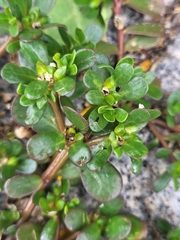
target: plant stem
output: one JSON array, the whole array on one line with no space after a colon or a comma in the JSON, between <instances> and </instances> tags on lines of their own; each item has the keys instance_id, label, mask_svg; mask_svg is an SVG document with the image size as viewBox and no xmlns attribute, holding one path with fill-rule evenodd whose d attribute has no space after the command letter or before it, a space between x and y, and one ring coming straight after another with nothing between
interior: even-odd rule
<instances>
[{"instance_id":1,"label":"plant stem","mask_svg":"<svg viewBox=\"0 0 180 240\"><path fill-rule=\"evenodd\" d=\"M156 128L152 122L149 122L148 124L149 128L156 137L157 137L161 144L164 148L168 148L169 150L169 147L162 134L159 133ZM169 154L171 163L176 162L176 158L173 156L172 152Z\"/></svg>"},{"instance_id":2,"label":"plant stem","mask_svg":"<svg viewBox=\"0 0 180 240\"><path fill-rule=\"evenodd\" d=\"M153 124L158 126L169 130L175 132L180 133L180 126L170 127L163 121L158 119L152 121Z\"/></svg>"},{"instance_id":3,"label":"plant stem","mask_svg":"<svg viewBox=\"0 0 180 240\"><path fill-rule=\"evenodd\" d=\"M113 6L114 18L114 24L117 30L117 38L118 54L118 60L120 60L124 55L124 33L123 28L124 30L124 25L123 21L121 17L121 9L123 0L113 0L114 4Z\"/></svg>"},{"instance_id":4,"label":"plant stem","mask_svg":"<svg viewBox=\"0 0 180 240\"><path fill-rule=\"evenodd\" d=\"M68 148L66 145L65 147L62 151L55 154L51 163L49 166L41 176L41 178L43 181L43 182L39 187L37 191L40 190L44 189L53 178L58 171L66 161L68 158ZM29 216L34 208L33 197L35 193L33 193L30 197L28 202L26 206L21 215L21 217L17 224L19 227L23 222L27 221L26 220Z\"/></svg>"},{"instance_id":5,"label":"plant stem","mask_svg":"<svg viewBox=\"0 0 180 240\"><path fill-rule=\"evenodd\" d=\"M59 105L58 95L57 97L56 95L56 102L50 101L50 103L52 107L55 114L59 130L61 133L65 133L65 128L66 130L65 125L62 111Z\"/></svg>"},{"instance_id":6,"label":"plant stem","mask_svg":"<svg viewBox=\"0 0 180 240\"><path fill-rule=\"evenodd\" d=\"M3 44L0 48L0 57L4 55L6 52L6 48L9 43L13 40L14 40L14 38L10 36L9 38L8 36L8 38Z\"/></svg>"}]
</instances>

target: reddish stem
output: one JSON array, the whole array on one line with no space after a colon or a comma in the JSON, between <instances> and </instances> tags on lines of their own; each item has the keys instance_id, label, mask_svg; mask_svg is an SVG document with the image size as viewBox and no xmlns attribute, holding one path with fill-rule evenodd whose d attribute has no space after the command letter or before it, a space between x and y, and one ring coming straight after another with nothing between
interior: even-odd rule
<instances>
[{"instance_id":1,"label":"reddish stem","mask_svg":"<svg viewBox=\"0 0 180 240\"><path fill-rule=\"evenodd\" d=\"M121 17L121 9L123 0L113 0L114 2L113 8L114 16L114 24L117 30L117 39L118 55L118 60L120 60L124 55L124 31L123 33L124 26L123 21Z\"/></svg>"}]
</instances>

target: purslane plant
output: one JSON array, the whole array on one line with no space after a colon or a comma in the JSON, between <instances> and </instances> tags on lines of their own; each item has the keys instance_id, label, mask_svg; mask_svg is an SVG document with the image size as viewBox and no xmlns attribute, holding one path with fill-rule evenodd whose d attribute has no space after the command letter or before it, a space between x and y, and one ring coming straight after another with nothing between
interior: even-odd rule
<instances>
[{"instance_id":1,"label":"purslane plant","mask_svg":"<svg viewBox=\"0 0 180 240\"><path fill-rule=\"evenodd\" d=\"M124 153L130 156L132 163L132 171L136 174L140 172L142 164L141 160L149 151L137 134L147 123L161 115L158 110L145 108L142 104L138 105L146 94L153 96L151 84L154 79L153 73L144 73L140 67L134 68L134 60L128 57L120 60L113 69L108 59L104 54L95 52L96 45L101 38L101 29L95 25L89 26L84 33L77 28L75 39L66 33L64 26L56 24L65 45L61 46L54 40L43 32L40 25L35 27L34 23L41 22L41 18L47 19L46 11L41 9L42 3L38 1L22 1L22 5L17 5L15 1L8 1L9 7L4 2L5 14L1 14L1 18L5 19L4 25L8 28L12 37L7 49L10 53L18 51L19 65L10 62L4 66L1 72L2 77L11 84L17 84L17 95L12 106L12 114L16 122L25 127L31 128L37 133L29 139L25 149L18 140L9 141L5 140L0 140L1 175L0 182L1 188L10 198L19 199L29 195L27 206L19 213L15 204L7 204L7 209L2 210L0 216L1 230L3 234L21 239L29 238L36 239L59 239L59 231L62 240L69 236L79 239L99 239L101 235L111 239L143 239L146 235L146 227L138 218L129 214L119 213L124 204L119 195L122 187L122 180L120 172L107 160L112 152L119 158ZM88 213L83 203L77 198L70 199L66 197L69 191L69 187L78 181L82 182L88 193L100 202L93 213ZM36 204L40 207L44 216L48 219L44 225L27 221ZM85 93L85 99L89 106L85 112L78 112L73 102ZM74 232L70 234L67 229Z\"/></svg>"}]
</instances>

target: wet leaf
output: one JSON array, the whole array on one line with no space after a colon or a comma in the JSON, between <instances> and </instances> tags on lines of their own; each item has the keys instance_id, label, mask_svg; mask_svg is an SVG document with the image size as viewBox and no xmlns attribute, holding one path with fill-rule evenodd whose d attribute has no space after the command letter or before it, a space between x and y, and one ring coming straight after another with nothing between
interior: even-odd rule
<instances>
[{"instance_id":1,"label":"wet leaf","mask_svg":"<svg viewBox=\"0 0 180 240\"><path fill-rule=\"evenodd\" d=\"M37 123L43 115L45 112L47 105L47 104L42 107L44 108L39 109L36 104L37 103L35 103L31 105L27 108L25 122L28 125L33 125Z\"/></svg>"},{"instance_id":2,"label":"wet leaf","mask_svg":"<svg viewBox=\"0 0 180 240\"><path fill-rule=\"evenodd\" d=\"M133 173L135 174L139 174L142 168L142 160L140 159L136 160L138 159L135 159L131 158L131 168Z\"/></svg>"},{"instance_id":3,"label":"wet leaf","mask_svg":"<svg viewBox=\"0 0 180 240\"><path fill-rule=\"evenodd\" d=\"M16 176L6 181L5 186L5 191L10 197L15 198L20 198L30 194L31 193L38 189L38 188L42 183L42 181L40 177L36 175L28 175L24 176Z\"/></svg>"},{"instance_id":4,"label":"wet leaf","mask_svg":"<svg viewBox=\"0 0 180 240\"><path fill-rule=\"evenodd\" d=\"M35 172L36 168L37 168L37 164L34 160L30 159L26 159L21 161L20 162L16 168L16 172L17 171L20 173L26 174L30 174L34 172Z\"/></svg>"},{"instance_id":5,"label":"wet leaf","mask_svg":"<svg viewBox=\"0 0 180 240\"><path fill-rule=\"evenodd\" d=\"M66 116L72 123L74 125L79 129L84 132L86 132L88 129L88 124L87 120L83 117L77 112L73 109L67 106L64 106L63 109L66 115Z\"/></svg>"},{"instance_id":6,"label":"wet leaf","mask_svg":"<svg viewBox=\"0 0 180 240\"><path fill-rule=\"evenodd\" d=\"M16 236L17 240L21 240L28 239L26 240L32 239L30 240L35 240L40 238L40 235L42 228L40 225L33 223L29 223L31 222L23 224L19 227L16 233Z\"/></svg>"},{"instance_id":7,"label":"wet leaf","mask_svg":"<svg viewBox=\"0 0 180 240\"><path fill-rule=\"evenodd\" d=\"M24 42L30 42L37 39L41 38L43 34L42 30L38 29L24 29L20 32L19 36L20 40Z\"/></svg>"},{"instance_id":8,"label":"wet leaf","mask_svg":"<svg viewBox=\"0 0 180 240\"><path fill-rule=\"evenodd\" d=\"M84 49L77 51L76 56L74 62L76 65L78 69L78 72L81 72L93 66L93 63L94 65L96 59L95 58L95 54L92 50L88 49Z\"/></svg>"},{"instance_id":9,"label":"wet leaf","mask_svg":"<svg viewBox=\"0 0 180 240\"><path fill-rule=\"evenodd\" d=\"M100 214L107 216L113 216L117 214L124 206L125 203L123 199L119 196L117 196L117 197L112 200L111 200L108 202L100 204L100 206L98 208L100 212Z\"/></svg>"},{"instance_id":10,"label":"wet leaf","mask_svg":"<svg viewBox=\"0 0 180 240\"><path fill-rule=\"evenodd\" d=\"M76 239L77 240L99 240L101 235L101 232L99 226L95 223L93 223L89 225L82 230Z\"/></svg>"},{"instance_id":11,"label":"wet leaf","mask_svg":"<svg viewBox=\"0 0 180 240\"><path fill-rule=\"evenodd\" d=\"M64 149L65 141L63 134L54 132L43 132L45 133L40 133L35 135L30 139L29 140L27 144L27 150L30 157L30 158L34 159L38 161L42 161L53 155L58 150Z\"/></svg>"},{"instance_id":12,"label":"wet leaf","mask_svg":"<svg viewBox=\"0 0 180 240\"><path fill-rule=\"evenodd\" d=\"M100 90L102 87L102 80L100 75L96 72L92 70L87 71L84 75L83 80L83 81L87 88L88 87L89 89L96 90Z\"/></svg>"},{"instance_id":13,"label":"wet leaf","mask_svg":"<svg viewBox=\"0 0 180 240\"><path fill-rule=\"evenodd\" d=\"M117 196L118 196L121 190L122 186L122 181L120 173L119 173L115 167L108 162L106 162L103 167L100 171L96 172L90 171L85 165L81 170L81 178L84 186L90 195L92 195L96 200L104 202L109 201L113 199Z\"/></svg>"},{"instance_id":14,"label":"wet leaf","mask_svg":"<svg viewBox=\"0 0 180 240\"><path fill-rule=\"evenodd\" d=\"M43 42L39 40L35 40L31 42L22 42L21 40L20 44L22 52L33 65L35 70L36 68L36 64L39 60L40 61L47 65L48 63L49 65L49 58L46 46L42 43Z\"/></svg>"},{"instance_id":15,"label":"wet leaf","mask_svg":"<svg viewBox=\"0 0 180 240\"><path fill-rule=\"evenodd\" d=\"M113 75L114 81L115 79L116 86L120 86L126 84L132 77L134 73L134 70L131 64L126 63L122 63L118 65L117 65L115 69L115 71Z\"/></svg>"},{"instance_id":16,"label":"wet leaf","mask_svg":"<svg viewBox=\"0 0 180 240\"><path fill-rule=\"evenodd\" d=\"M84 143L80 141L78 141L74 143L70 146L69 151L69 159L76 165L80 167L81 167L89 161L91 157L91 153L89 147Z\"/></svg>"},{"instance_id":17,"label":"wet leaf","mask_svg":"<svg viewBox=\"0 0 180 240\"><path fill-rule=\"evenodd\" d=\"M118 239L119 240L123 239L128 236L129 232L130 234L131 226L131 221L126 217L118 215L113 217L108 220L105 230L105 234L109 239L116 240Z\"/></svg>"},{"instance_id":18,"label":"wet leaf","mask_svg":"<svg viewBox=\"0 0 180 240\"><path fill-rule=\"evenodd\" d=\"M103 142L99 144L93 149L92 156L92 157L90 161L87 165L88 168L92 171L100 171L103 167L110 155L112 150L111 145L110 147L107 143Z\"/></svg>"},{"instance_id":19,"label":"wet leaf","mask_svg":"<svg viewBox=\"0 0 180 240\"><path fill-rule=\"evenodd\" d=\"M134 239L138 240L145 239L146 237L147 232L147 228L146 226L140 219L133 215L129 214L125 214L124 216L126 217L130 220L132 225L131 230L129 234L126 239L129 240L136 240Z\"/></svg>"},{"instance_id":20,"label":"wet leaf","mask_svg":"<svg viewBox=\"0 0 180 240\"><path fill-rule=\"evenodd\" d=\"M75 179L80 177L79 172L77 169L77 167L69 160L71 159L68 159L58 173L62 176L63 179Z\"/></svg>"},{"instance_id":21,"label":"wet leaf","mask_svg":"<svg viewBox=\"0 0 180 240\"><path fill-rule=\"evenodd\" d=\"M38 99L44 95L47 90L47 89L49 82L47 81L32 81L34 82L30 82L25 89L24 93L25 97L31 100Z\"/></svg>"},{"instance_id":22,"label":"wet leaf","mask_svg":"<svg viewBox=\"0 0 180 240\"><path fill-rule=\"evenodd\" d=\"M49 219L47 223L45 225L42 231L40 236L40 240L54 240L54 238L56 234L58 226L58 219L56 217L52 217L54 218Z\"/></svg>"},{"instance_id":23,"label":"wet leaf","mask_svg":"<svg viewBox=\"0 0 180 240\"><path fill-rule=\"evenodd\" d=\"M79 208L75 207L73 208L71 208L66 215L64 219L64 222L67 228L71 231L76 231L80 230L89 223L89 218L87 212L86 212L83 210Z\"/></svg>"},{"instance_id":24,"label":"wet leaf","mask_svg":"<svg viewBox=\"0 0 180 240\"><path fill-rule=\"evenodd\" d=\"M92 42L94 45L98 43L100 40L103 34L102 29L97 25L94 24L90 25L86 28L84 32L85 36L85 41L88 42Z\"/></svg>"},{"instance_id":25,"label":"wet leaf","mask_svg":"<svg viewBox=\"0 0 180 240\"><path fill-rule=\"evenodd\" d=\"M145 80L141 77L135 77L126 84L122 85L120 90L119 92L124 100L136 100L142 97L146 94L148 90L148 86Z\"/></svg>"},{"instance_id":26,"label":"wet leaf","mask_svg":"<svg viewBox=\"0 0 180 240\"><path fill-rule=\"evenodd\" d=\"M20 67L15 64L11 63L7 63L3 68L1 74L3 79L4 79L10 83L13 84L24 83L26 84L37 79L37 76L35 72L25 67Z\"/></svg>"},{"instance_id":27,"label":"wet leaf","mask_svg":"<svg viewBox=\"0 0 180 240\"><path fill-rule=\"evenodd\" d=\"M74 79L73 79L69 77L66 77L64 78L59 81L54 83L53 86L54 91L58 92L58 94L62 96L65 95L66 95L72 91L73 91L73 90L75 87L75 83Z\"/></svg>"},{"instance_id":28,"label":"wet leaf","mask_svg":"<svg viewBox=\"0 0 180 240\"><path fill-rule=\"evenodd\" d=\"M126 142L125 142L122 147L122 149L125 153L133 158L138 159L140 159L146 155L148 151L147 147L140 142L135 141L131 140Z\"/></svg>"}]
</instances>

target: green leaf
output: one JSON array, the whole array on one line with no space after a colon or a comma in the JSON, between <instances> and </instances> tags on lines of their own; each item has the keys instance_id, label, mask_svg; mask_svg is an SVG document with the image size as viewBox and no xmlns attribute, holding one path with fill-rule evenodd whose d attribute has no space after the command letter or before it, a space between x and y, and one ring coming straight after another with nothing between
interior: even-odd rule
<instances>
[{"instance_id":1,"label":"green leaf","mask_svg":"<svg viewBox=\"0 0 180 240\"><path fill-rule=\"evenodd\" d=\"M54 238L56 234L58 227L58 220L55 216L54 218L49 219L47 223L45 225L42 231L40 236L40 240L54 240Z\"/></svg>"},{"instance_id":2,"label":"green leaf","mask_svg":"<svg viewBox=\"0 0 180 240\"><path fill-rule=\"evenodd\" d=\"M35 103L31 105L27 108L25 122L28 125L33 125L37 123L43 115L44 114L46 110L47 104L42 107L44 108L39 109L36 104L37 103Z\"/></svg>"},{"instance_id":3,"label":"green leaf","mask_svg":"<svg viewBox=\"0 0 180 240\"><path fill-rule=\"evenodd\" d=\"M20 45L19 40L16 40L11 42L7 45L6 49L8 53L13 53L17 52L20 48Z\"/></svg>"},{"instance_id":4,"label":"green leaf","mask_svg":"<svg viewBox=\"0 0 180 240\"><path fill-rule=\"evenodd\" d=\"M171 224L166 220L164 219L159 218L161 219L158 219L156 224L158 228L158 230L164 234L168 234L168 233L172 228Z\"/></svg>"},{"instance_id":5,"label":"green leaf","mask_svg":"<svg viewBox=\"0 0 180 240\"><path fill-rule=\"evenodd\" d=\"M122 181L120 173L119 173L115 167L108 162L106 162L101 170L97 172L90 171L86 166L83 167L81 171L81 178L84 186L90 195L92 195L96 200L104 202L109 201L113 199L118 196L121 190L122 186Z\"/></svg>"},{"instance_id":6,"label":"green leaf","mask_svg":"<svg viewBox=\"0 0 180 240\"><path fill-rule=\"evenodd\" d=\"M79 129L84 132L86 132L88 129L88 124L87 120L78 113L73 109L67 106L64 106L63 109L66 115L66 116L72 123L74 125Z\"/></svg>"},{"instance_id":7,"label":"green leaf","mask_svg":"<svg viewBox=\"0 0 180 240\"><path fill-rule=\"evenodd\" d=\"M89 26L88 26L84 32L85 36L85 41L87 42L91 42L95 45L99 42L103 34L102 29L97 25L93 24Z\"/></svg>"},{"instance_id":8,"label":"green leaf","mask_svg":"<svg viewBox=\"0 0 180 240\"><path fill-rule=\"evenodd\" d=\"M167 108L168 112L171 116L175 116L176 114L180 112L180 108L179 104L180 100L180 91L178 90L174 91L173 91L168 98L167 103Z\"/></svg>"},{"instance_id":9,"label":"green leaf","mask_svg":"<svg viewBox=\"0 0 180 240\"><path fill-rule=\"evenodd\" d=\"M91 153L89 147L84 143L80 141L74 143L70 146L69 151L69 159L76 165L80 167L81 167L89 161L91 157Z\"/></svg>"},{"instance_id":10,"label":"green leaf","mask_svg":"<svg viewBox=\"0 0 180 240\"><path fill-rule=\"evenodd\" d=\"M177 228L169 232L168 236L168 240L179 240L180 232L180 227Z\"/></svg>"},{"instance_id":11,"label":"green leaf","mask_svg":"<svg viewBox=\"0 0 180 240\"><path fill-rule=\"evenodd\" d=\"M150 116L149 112L145 109L135 109L131 111L128 116L125 122L124 123L125 126L127 127L131 126L130 127L142 124L143 123L147 123L149 121L150 117Z\"/></svg>"},{"instance_id":12,"label":"green leaf","mask_svg":"<svg viewBox=\"0 0 180 240\"><path fill-rule=\"evenodd\" d=\"M128 57L125 57L120 60L119 61L116 65L117 66L123 63L127 63L131 65L132 67L134 64L134 60L132 58Z\"/></svg>"},{"instance_id":13,"label":"green leaf","mask_svg":"<svg viewBox=\"0 0 180 240\"><path fill-rule=\"evenodd\" d=\"M115 122L114 110L107 110L103 115L103 116L107 121L108 122Z\"/></svg>"},{"instance_id":14,"label":"green leaf","mask_svg":"<svg viewBox=\"0 0 180 240\"><path fill-rule=\"evenodd\" d=\"M138 51L144 49L149 49L155 47L159 44L160 38L156 37L152 37L139 35L140 36L135 36L133 37L128 40L127 41L125 45L125 51L131 52Z\"/></svg>"},{"instance_id":15,"label":"green leaf","mask_svg":"<svg viewBox=\"0 0 180 240\"><path fill-rule=\"evenodd\" d=\"M12 84L24 83L26 84L37 79L37 76L35 72L25 67L20 67L15 64L11 63L7 63L3 68L1 74L3 79L4 79L8 82Z\"/></svg>"},{"instance_id":16,"label":"green leaf","mask_svg":"<svg viewBox=\"0 0 180 240\"><path fill-rule=\"evenodd\" d=\"M61 175L63 179L75 179L80 177L79 172L77 169L77 168L70 160L69 158L62 167L58 173L59 174Z\"/></svg>"},{"instance_id":17,"label":"green leaf","mask_svg":"<svg viewBox=\"0 0 180 240\"><path fill-rule=\"evenodd\" d=\"M7 3L8 1L12 14L19 20L23 19L22 18L22 17L27 16L29 11L31 7L31 0L23 1L25 0L18 0L18 5L16 1L12 0L8 0Z\"/></svg>"},{"instance_id":18,"label":"green leaf","mask_svg":"<svg viewBox=\"0 0 180 240\"><path fill-rule=\"evenodd\" d=\"M53 90L57 92L58 92L59 95L64 96L62 95L66 95L71 92L72 92L75 87L75 83L74 79L73 79L69 77L66 77L64 78L59 81L54 83L53 86Z\"/></svg>"},{"instance_id":19,"label":"green leaf","mask_svg":"<svg viewBox=\"0 0 180 240\"><path fill-rule=\"evenodd\" d=\"M40 0L33 0L32 3L32 8L38 8L40 9L40 13L41 15L45 15L51 11L51 10L54 6L56 2L56 0L47 0L44 2L43 2Z\"/></svg>"},{"instance_id":20,"label":"green leaf","mask_svg":"<svg viewBox=\"0 0 180 240\"><path fill-rule=\"evenodd\" d=\"M90 161L87 165L88 168L92 171L100 171L103 167L110 155L112 150L111 146L109 146L105 143L107 142L103 142L99 144L93 149L92 156L92 157Z\"/></svg>"},{"instance_id":21,"label":"green leaf","mask_svg":"<svg viewBox=\"0 0 180 240\"><path fill-rule=\"evenodd\" d=\"M47 88L49 84L49 82L47 81L37 81L39 80L31 82L30 82L25 89L24 93L25 97L31 100L38 99L44 95L47 90Z\"/></svg>"},{"instance_id":22,"label":"green leaf","mask_svg":"<svg viewBox=\"0 0 180 240\"><path fill-rule=\"evenodd\" d=\"M111 55L110 54L114 55L118 54L118 49L116 45L108 43L103 41L99 41L96 45L95 50L95 52L99 53L103 53L107 55Z\"/></svg>"},{"instance_id":23,"label":"green leaf","mask_svg":"<svg viewBox=\"0 0 180 240\"><path fill-rule=\"evenodd\" d=\"M119 94L121 94L123 99L126 100L136 100L142 97L147 93L148 89L148 85L146 81L141 77L135 77L126 84L122 85L120 89Z\"/></svg>"},{"instance_id":24,"label":"green leaf","mask_svg":"<svg viewBox=\"0 0 180 240\"><path fill-rule=\"evenodd\" d=\"M30 240L35 240L40 238L40 235L42 228L40 225L33 223L32 223L29 222L24 224L19 227L16 233L16 236L17 240L24 240L24 239L28 240L32 239Z\"/></svg>"},{"instance_id":25,"label":"green leaf","mask_svg":"<svg viewBox=\"0 0 180 240\"><path fill-rule=\"evenodd\" d=\"M4 188L5 188L5 191L10 197L15 198L20 198L30 194L31 193L38 189L41 184L43 183L41 179L38 175L28 175L24 176L16 176L6 181Z\"/></svg>"},{"instance_id":26,"label":"green leaf","mask_svg":"<svg viewBox=\"0 0 180 240\"><path fill-rule=\"evenodd\" d=\"M87 71L84 75L83 80L83 81L86 86L90 89L95 90L101 90L102 86L102 80L100 75L96 72L92 70Z\"/></svg>"},{"instance_id":27,"label":"green leaf","mask_svg":"<svg viewBox=\"0 0 180 240\"><path fill-rule=\"evenodd\" d=\"M48 54L47 49L43 43L39 40L35 40L31 42L22 42L21 40L20 45L23 53L32 64L33 64L34 68L36 67L36 63L39 61L40 61L47 65L49 64L49 58Z\"/></svg>"},{"instance_id":28,"label":"green leaf","mask_svg":"<svg viewBox=\"0 0 180 240\"><path fill-rule=\"evenodd\" d=\"M154 186L154 190L155 192L159 192L163 190L169 183L172 178L172 175L167 171L166 171L155 181Z\"/></svg>"},{"instance_id":29,"label":"green leaf","mask_svg":"<svg viewBox=\"0 0 180 240\"><path fill-rule=\"evenodd\" d=\"M80 230L89 223L89 218L87 212L86 212L83 210L79 208L75 207L73 208L71 208L66 215L64 219L64 222L67 228L71 231L76 231Z\"/></svg>"},{"instance_id":30,"label":"green leaf","mask_svg":"<svg viewBox=\"0 0 180 240\"><path fill-rule=\"evenodd\" d=\"M116 114L114 114L117 121L119 122L123 122L127 119L128 115L128 114L124 109L120 108L115 108L114 113Z\"/></svg>"},{"instance_id":31,"label":"green leaf","mask_svg":"<svg viewBox=\"0 0 180 240\"><path fill-rule=\"evenodd\" d=\"M75 63L78 69L78 72L81 72L93 66L94 63L96 59L95 57L95 53L92 50L88 49L82 49L78 51L77 50L76 56L74 61L74 65Z\"/></svg>"},{"instance_id":32,"label":"green leaf","mask_svg":"<svg viewBox=\"0 0 180 240\"><path fill-rule=\"evenodd\" d=\"M36 40L42 37L43 33L41 29L35 29L31 28L33 29L24 29L19 33L19 37L21 41L26 42L30 42L34 40Z\"/></svg>"},{"instance_id":33,"label":"green leaf","mask_svg":"<svg viewBox=\"0 0 180 240\"><path fill-rule=\"evenodd\" d=\"M131 158L131 168L133 173L135 174L139 174L142 168L142 160L140 159L136 160L138 159L135 159Z\"/></svg>"},{"instance_id":34,"label":"green leaf","mask_svg":"<svg viewBox=\"0 0 180 240\"><path fill-rule=\"evenodd\" d=\"M27 144L27 150L30 157L30 158L34 159L38 161L42 161L48 158L53 155L58 150L64 149L65 141L63 134L54 132L43 132L45 133L40 133L35 135L30 139L29 140Z\"/></svg>"},{"instance_id":35,"label":"green leaf","mask_svg":"<svg viewBox=\"0 0 180 240\"><path fill-rule=\"evenodd\" d=\"M122 150L128 155L136 159L140 159L146 155L148 151L147 147L140 142L135 141L131 140L126 142L125 142L122 147Z\"/></svg>"},{"instance_id":36,"label":"green leaf","mask_svg":"<svg viewBox=\"0 0 180 240\"><path fill-rule=\"evenodd\" d=\"M134 73L134 69L133 69L132 65L131 65L127 63L122 63L118 65L117 65L115 69L115 71L113 75L114 78L116 83L116 86L120 86L126 84L132 77Z\"/></svg>"},{"instance_id":37,"label":"green leaf","mask_svg":"<svg viewBox=\"0 0 180 240\"><path fill-rule=\"evenodd\" d=\"M15 174L16 167L12 165L4 165L1 167L1 171L2 179L5 180L6 180L14 176Z\"/></svg>"},{"instance_id":38,"label":"green leaf","mask_svg":"<svg viewBox=\"0 0 180 240\"><path fill-rule=\"evenodd\" d=\"M165 7L163 3L163 1L153 0L144 0L142 5L142 2L130 0L126 0L126 4L138 11L144 14L146 14L152 17L152 18L159 19L164 15L165 11Z\"/></svg>"},{"instance_id":39,"label":"green leaf","mask_svg":"<svg viewBox=\"0 0 180 240\"><path fill-rule=\"evenodd\" d=\"M163 97L163 93L162 90L155 86L151 84L150 86L149 84L149 89L147 93L149 97L153 98L151 99L159 100Z\"/></svg>"},{"instance_id":40,"label":"green leaf","mask_svg":"<svg viewBox=\"0 0 180 240\"><path fill-rule=\"evenodd\" d=\"M126 239L127 240L133 240L138 239L136 240L144 239L146 238L147 230L147 228L145 224L138 218L137 217L130 214L125 214L124 216L128 218L131 222L132 225L131 230L129 234Z\"/></svg>"},{"instance_id":41,"label":"green leaf","mask_svg":"<svg viewBox=\"0 0 180 240\"><path fill-rule=\"evenodd\" d=\"M146 22L144 23L132 26L126 28L125 31L126 34L130 34L143 35L153 37L158 37L162 36L162 35L164 31L163 25L161 23L157 22Z\"/></svg>"},{"instance_id":42,"label":"green leaf","mask_svg":"<svg viewBox=\"0 0 180 240\"><path fill-rule=\"evenodd\" d=\"M36 168L37 168L37 164L34 160L30 159L26 159L21 161L20 162L16 168L17 171L21 173L27 174L31 174L31 173L35 172Z\"/></svg>"},{"instance_id":43,"label":"green leaf","mask_svg":"<svg viewBox=\"0 0 180 240\"><path fill-rule=\"evenodd\" d=\"M19 96L17 97L16 97L13 103L12 108L12 115L15 121L19 124L25 127L29 126L25 123L26 115L27 108L21 105L19 101L20 101L20 96Z\"/></svg>"},{"instance_id":44,"label":"green leaf","mask_svg":"<svg viewBox=\"0 0 180 240\"><path fill-rule=\"evenodd\" d=\"M119 196L117 196L117 197L112 200L111 200L108 202L100 204L100 206L98 208L100 212L101 215L109 216L113 216L115 215L124 207L125 203L123 199Z\"/></svg>"},{"instance_id":45,"label":"green leaf","mask_svg":"<svg viewBox=\"0 0 180 240\"><path fill-rule=\"evenodd\" d=\"M51 106L49 105L51 104L47 104L46 110L45 111L43 115L37 123L33 125L33 130L37 132L58 132L58 129L57 120L55 116L54 112Z\"/></svg>"},{"instance_id":46,"label":"green leaf","mask_svg":"<svg viewBox=\"0 0 180 240\"><path fill-rule=\"evenodd\" d=\"M18 140L15 139L11 141L11 152L12 156L16 156L20 157L18 156L22 150L23 146L22 148L22 143Z\"/></svg>"},{"instance_id":47,"label":"green leaf","mask_svg":"<svg viewBox=\"0 0 180 240\"><path fill-rule=\"evenodd\" d=\"M90 91L86 93L85 97L88 102L93 105L102 105L104 102L104 94L99 90L90 90Z\"/></svg>"},{"instance_id":48,"label":"green leaf","mask_svg":"<svg viewBox=\"0 0 180 240\"><path fill-rule=\"evenodd\" d=\"M161 115L161 112L159 110L155 109L146 109L145 108L146 112L147 110L150 115L150 117L148 121L151 121L155 119Z\"/></svg>"},{"instance_id":49,"label":"green leaf","mask_svg":"<svg viewBox=\"0 0 180 240\"><path fill-rule=\"evenodd\" d=\"M89 127L90 127L92 131L97 132L99 132L105 128L108 123L101 114L98 113L98 108L95 108L90 114L88 119L89 121Z\"/></svg>"},{"instance_id":50,"label":"green leaf","mask_svg":"<svg viewBox=\"0 0 180 240\"><path fill-rule=\"evenodd\" d=\"M168 156L171 152L171 149L165 148L159 148L156 154L156 157L159 158L164 158Z\"/></svg>"},{"instance_id":51,"label":"green leaf","mask_svg":"<svg viewBox=\"0 0 180 240\"><path fill-rule=\"evenodd\" d=\"M77 28L76 28L75 32L76 36L75 34L75 39L81 44L83 44L84 40L85 42L85 37L84 33L81 29Z\"/></svg>"},{"instance_id":52,"label":"green leaf","mask_svg":"<svg viewBox=\"0 0 180 240\"><path fill-rule=\"evenodd\" d=\"M101 232L99 226L95 223L91 223L93 224L89 225L83 229L77 237L76 240L99 240L101 235Z\"/></svg>"},{"instance_id":53,"label":"green leaf","mask_svg":"<svg viewBox=\"0 0 180 240\"><path fill-rule=\"evenodd\" d=\"M126 237L127 237L130 232L131 228L131 221L127 218L123 216L118 215L113 217L108 220L105 230L105 234L109 239L116 240L120 240L125 238Z\"/></svg>"}]
</instances>

